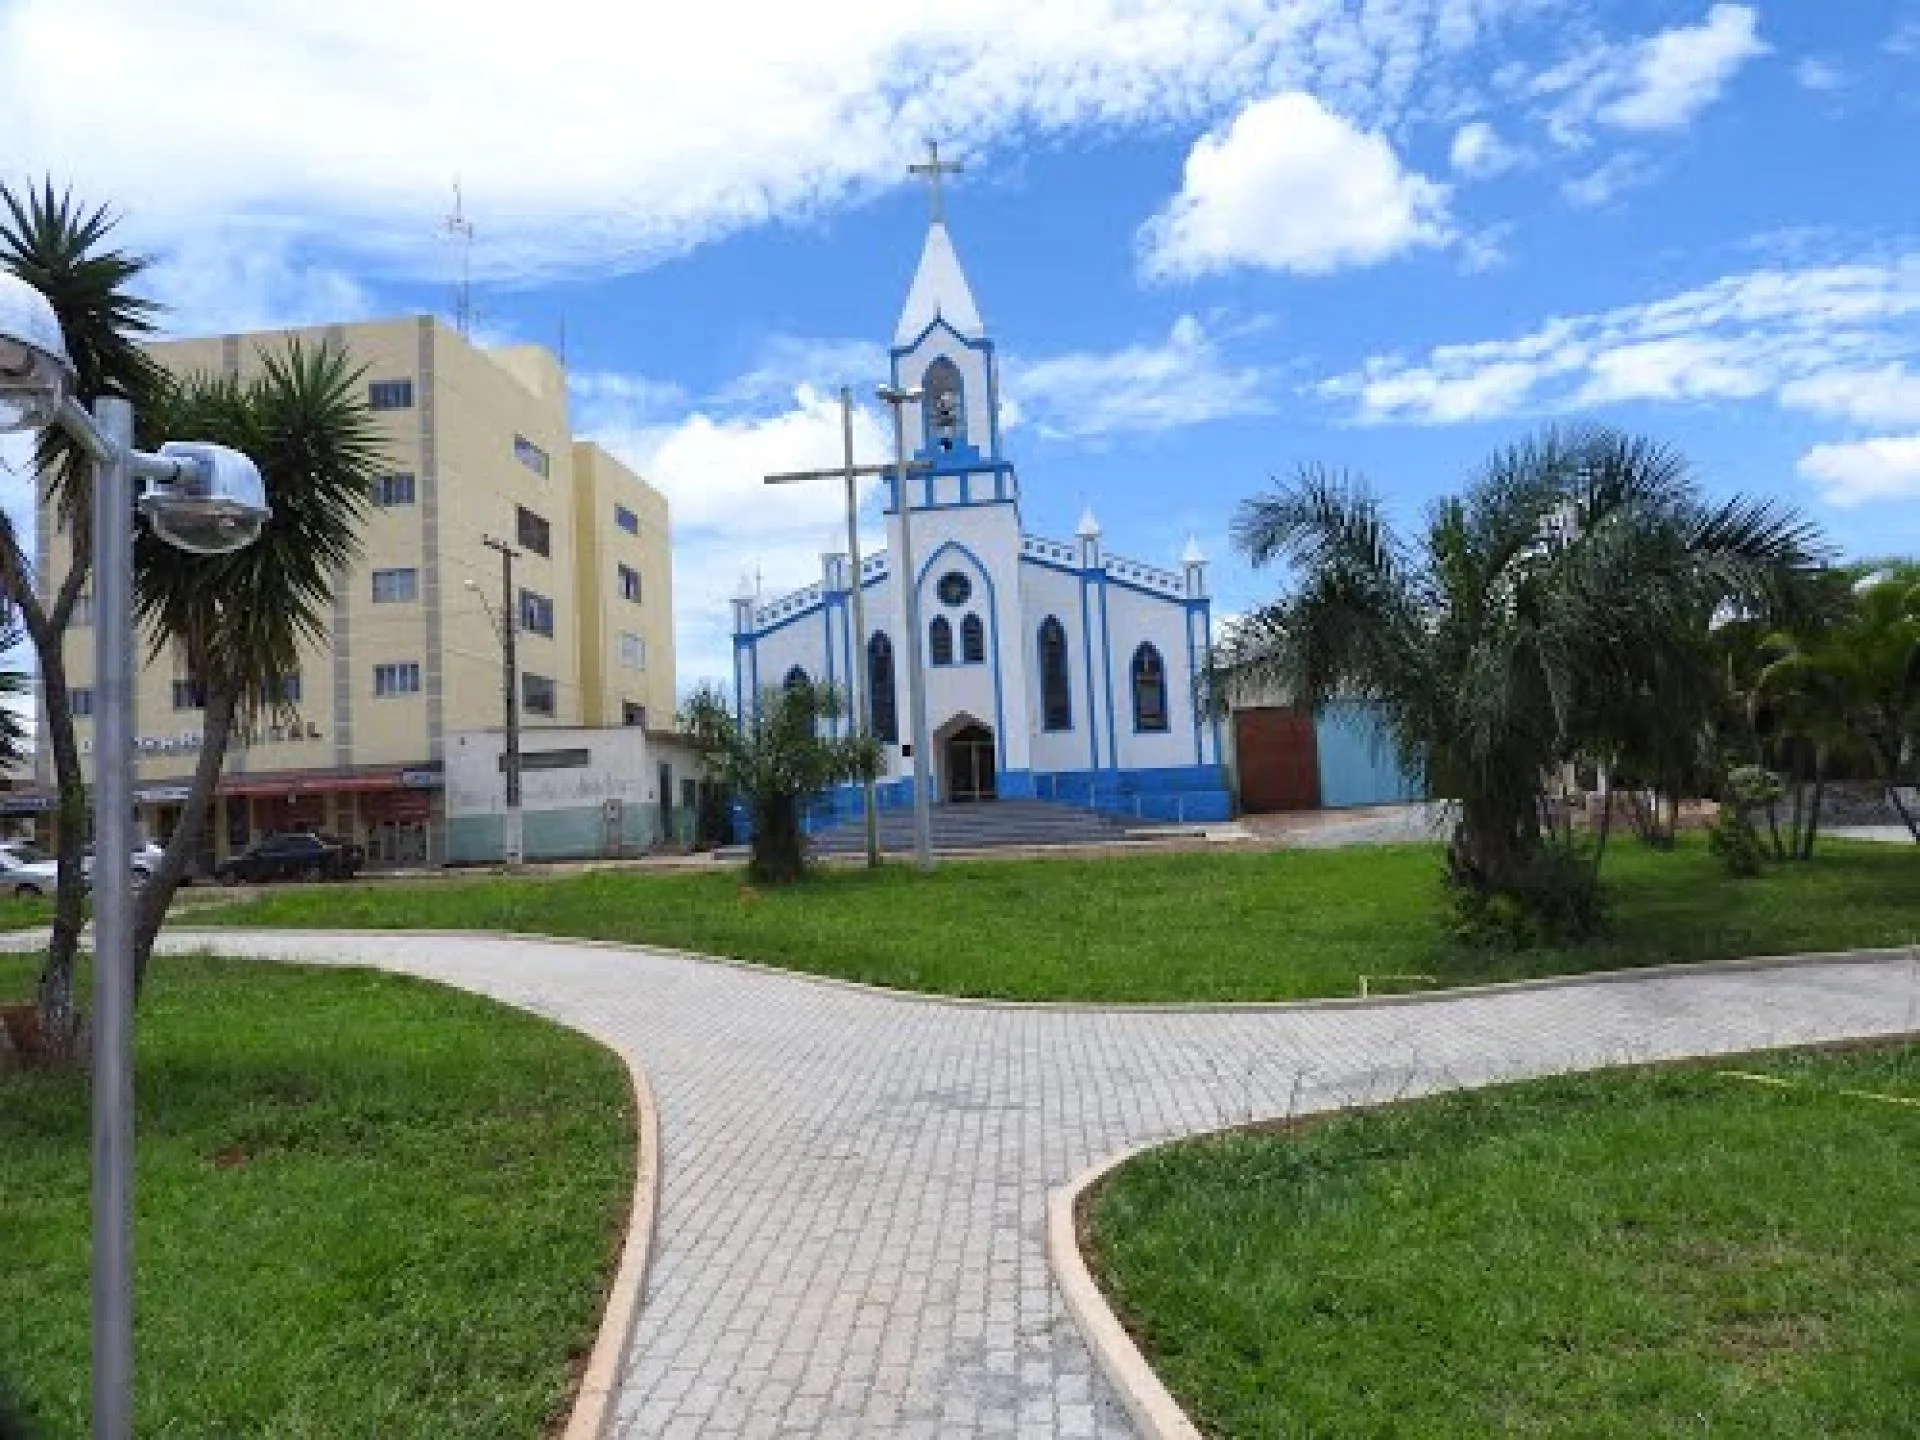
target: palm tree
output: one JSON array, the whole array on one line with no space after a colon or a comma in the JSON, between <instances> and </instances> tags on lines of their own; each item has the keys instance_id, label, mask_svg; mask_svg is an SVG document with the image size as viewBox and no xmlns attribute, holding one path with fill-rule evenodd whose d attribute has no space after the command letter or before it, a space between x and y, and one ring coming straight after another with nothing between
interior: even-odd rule
<instances>
[{"instance_id":1,"label":"palm tree","mask_svg":"<svg viewBox=\"0 0 1920 1440\"><path fill-rule=\"evenodd\" d=\"M153 410L154 429L228 444L255 459L266 485L272 515L255 543L232 554L212 557L187 554L143 532L135 544L139 612L156 660L177 646L205 694L202 745L181 820L142 895L136 930L136 984L141 983L166 910L204 833L212 797L234 729L290 713L289 684L298 673L302 646L324 642L336 581L356 559L371 486L385 454L376 424L364 398L363 372L336 346L306 347L295 339L282 353L262 352L260 374L250 381L210 376L187 377Z\"/></svg>"},{"instance_id":2,"label":"palm tree","mask_svg":"<svg viewBox=\"0 0 1920 1440\"><path fill-rule=\"evenodd\" d=\"M64 648L68 626L90 575L90 468L82 452L58 429L42 432L36 454L37 486L73 542L68 572L56 585L36 568L36 559L10 524L0 528L0 593L18 616L36 653L46 731L39 739L51 754L59 796L57 844L59 871L52 931L36 997L40 1045L48 1055L70 1055L77 1033L73 978L83 916L84 889L81 854L87 828L86 795L71 715ZM77 374L77 396L84 404L106 395L123 396L142 409L161 391L164 376L139 345L153 330L156 307L130 292L147 261L108 245L116 220L105 207L88 208L47 182L22 194L0 185L0 263L49 297Z\"/></svg>"},{"instance_id":3,"label":"palm tree","mask_svg":"<svg viewBox=\"0 0 1920 1440\"><path fill-rule=\"evenodd\" d=\"M1814 817L1798 858L1810 856L1828 755L1847 748L1866 755L1910 834L1920 844L1920 817L1908 808L1900 789L1920 731L1920 564L1899 563L1854 567L1846 576L1852 583L1843 609L1827 623L1779 633L1766 640L1770 658L1753 685L1755 703L1765 705L1813 757Z\"/></svg>"},{"instance_id":4,"label":"palm tree","mask_svg":"<svg viewBox=\"0 0 1920 1440\"><path fill-rule=\"evenodd\" d=\"M759 883L789 884L804 875L807 847L802 823L806 802L833 784L863 779L877 771L879 752L874 740L863 735L833 737L820 734L820 723L844 714L844 699L836 689L798 678L782 688L764 690L750 716L737 719L723 694L706 686L689 698L683 713L683 724L706 757L710 772L721 787L747 804L753 820L748 875Z\"/></svg>"},{"instance_id":5,"label":"palm tree","mask_svg":"<svg viewBox=\"0 0 1920 1440\"><path fill-rule=\"evenodd\" d=\"M1356 698L1375 705L1402 765L1460 808L1446 863L1451 884L1472 895L1505 895L1536 914L1558 905L1545 820L1547 776L1566 761L1611 752L1652 764L1660 756L1633 732L1647 720L1642 698L1710 688L1687 679L1692 668L1710 663L1699 639L1714 615L1730 607L1765 610L1783 603L1821 560L1814 530L1772 504L1741 499L1709 505L1678 454L1653 442L1596 427L1546 431L1492 455L1461 495L1438 501L1415 543L1394 533L1380 499L1355 477L1317 467L1242 505L1235 522L1235 545L1255 567L1286 560L1296 570L1293 589L1232 627L1218 653L1213 681L1226 700L1277 690L1306 705ZM1673 722L1695 730L1702 718L1688 713ZM1669 734L1659 752L1680 748Z\"/></svg>"}]
</instances>

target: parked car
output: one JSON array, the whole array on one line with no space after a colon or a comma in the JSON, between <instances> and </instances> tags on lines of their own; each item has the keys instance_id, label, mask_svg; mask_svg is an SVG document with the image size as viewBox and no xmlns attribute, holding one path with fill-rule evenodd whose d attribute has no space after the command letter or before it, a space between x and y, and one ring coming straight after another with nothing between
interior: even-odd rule
<instances>
[{"instance_id":1,"label":"parked car","mask_svg":"<svg viewBox=\"0 0 1920 1440\"><path fill-rule=\"evenodd\" d=\"M27 842L10 842L0 848L0 891L21 898L30 898L53 894L57 886L58 862Z\"/></svg>"},{"instance_id":2,"label":"parked car","mask_svg":"<svg viewBox=\"0 0 1920 1440\"><path fill-rule=\"evenodd\" d=\"M222 884L253 883L285 879L308 880L351 878L364 864L365 854L363 847L315 832L301 831L270 834L241 853L230 857L215 868L215 878Z\"/></svg>"},{"instance_id":3,"label":"parked car","mask_svg":"<svg viewBox=\"0 0 1920 1440\"><path fill-rule=\"evenodd\" d=\"M131 855L131 863L135 887L145 885L158 870L165 854L164 848L148 840L136 846ZM83 875L91 882L96 851L90 842L83 850ZM189 875L182 878L183 885L192 883Z\"/></svg>"}]
</instances>

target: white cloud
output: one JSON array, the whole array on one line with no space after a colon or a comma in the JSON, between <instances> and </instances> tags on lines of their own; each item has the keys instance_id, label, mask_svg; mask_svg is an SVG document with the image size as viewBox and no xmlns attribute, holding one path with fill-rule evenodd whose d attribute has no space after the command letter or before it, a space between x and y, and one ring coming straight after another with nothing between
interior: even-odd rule
<instances>
[{"instance_id":1,"label":"white cloud","mask_svg":"<svg viewBox=\"0 0 1920 1440\"><path fill-rule=\"evenodd\" d=\"M377 307L367 288L341 271L303 259L291 237L262 227L246 226L201 230L180 241L141 276L141 289L165 308L158 320L164 335L187 336L351 322L374 314Z\"/></svg>"},{"instance_id":2,"label":"white cloud","mask_svg":"<svg viewBox=\"0 0 1920 1440\"><path fill-rule=\"evenodd\" d=\"M1267 410L1272 378L1262 369L1232 365L1198 319L1189 315L1176 320L1165 340L1102 353L1075 352L1028 363L1011 358L1007 365L1007 392L1018 401L1020 420L1049 438L1088 439L1120 433L1153 432Z\"/></svg>"},{"instance_id":3,"label":"white cloud","mask_svg":"<svg viewBox=\"0 0 1920 1440\"><path fill-rule=\"evenodd\" d=\"M1599 112L1602 121L1630 130L1677 129L1717 98L1735 73L1749 61L1767 53L1770 47L1759 38L1756 13L1749 5L1715 4L1701 25L1671 29L1641 43L1636 52L1629 87Z\"/></svg>"},{"instance_id":4,"label":"white cloud","mask_svg":"<svg viewBox=\"0 0 1920 1440\"><path fill-rule=\"evenodd\" d=\"M1849 80L1846 73L1839 65L1827 60L1812 56L1801 59L1795 66L1793 72L1796 83L1806 90L1818 93L1831 93L1844 88Z\"/></svg>"},{"instance_id":5,"label":"white cloud","mask_svg":"<svg viewBox=\"0 0 1920 1440\"><path fill-rule=\"evenodd\" d=\"M1656 174L1655 168L1636 152L1624 151L1612 156L1588 173L1562 183L1561 192L1569 203L1581 208L1600 208L1609 204L1626 191L1648 183Z\"/></svg>"},{"instance_id":6,"label":"white cloud","mask_svg":"<svg viewBox=\"0 0 1920 1440\"><path fill-rule=\"evenodd\" d=\"M1846 509L1882 500L1920 499L1920 434L1816 445L1801 458L1797 467L1802 476L1816 483L1826 502Z\"/></svg>"},{"instance_id":7,"label":"white cloud","mask_svg":"<svg viewBox=\"0 0 1920 1440\"><path fill-rule=\"evenodd\" d=\"M1920 57L1920 16L1903 20L1888 36L1881 47L1884 52L1900 58Z\"/></svg>"},{"instance_id":8,"label":"white cloud","mask_svg":"<svg viewBox=\"0 0 1920 1440\"><path fill-rule=\"evenodd\" d=\"M1319 385L1321 395L1351 402L1361 422L1447 423L1627 402L1731 401L1771 395L1784 405L1871 422L1901 420L1913 400L1912 377L1897 361L1920 355L1920 254L1884 263L1760 270L1728 277L1652 302L1586 315L1558 317L1519 337L1437 347L1418 360L1382 355Z\"/></svg>"},{"instance_id":9,"label":"white cloud","mask_svg":"<svg viewBox=\"0 0 1920 1440\"><path fill-rule=\"evenodd\" d=\"M1447 188L1405 168L1385 138L1362 130L1305 92L1289 91L1248 105L1225 129L1201 137L1187 157L1182 188L1167 207L1141 230L1146 273L1159 278L1190 277L1243 265L1313 274L1376 263L1408 249L1447 243L1452 234L1447 215Z\"/></svg>"},{"instance_id":10,"label":"white cloud","mask_svg":"<svg viewBox=\"0 0 1920 1440\"><path fill-rule=\"evenodd\" d=\"M1593 124L1635 132L1681 129L1720 95L1740 68L1771 49L1759 36L1756 11L1748 5L1717 3L1700 24L1677 27L1627 43L1587 42L1570 58L1535 76L1528 88L1535 97L1545 100L1548 129L1564 145L1583 145Z\"/></svg>"},{"instance_id":11,"label":"white cloud","mask_svg":"<svg viewBox=\"0 0 1920 1440\"><path fill-rule=\"evenodd\" d=\"M1484 121L1474 121L1462 126L1456 133L1450 146L1449 163L1456 172L1473 179L1489 178L1511 168L1522 158L1520 152L1503 140L1491 124Z\"/></svg>"},{"instance_id":12,"label":"white cloud","mask_svg":"<svg viewBox=\"0 0 1920 1440\"><path fill-rule=\"evenodd\" d=\"M1920 424L1920 375L1897 363L1870 370L1840 369L1822 371L1783 386L1781 402L1793 408L1866 425Z\"/></svg>"},{"instance_id":13,"label":"white cloud","mask_svg":"<svg viewBox=\"0 0 1920 1440\"><path fill-rule=\"evenodd\" d=\"M806 6L751 0L722 5L612 4L605 0L551 0L516 24L457 0L338 0L319 9L301 0L168 0L10 0L0 8L0 127L11 155L127 208L143 243L161 248L212 224L284 225L413 279L448 277L454 261L441 224L458 177L476 230L475 272L507 281L590 266L639 267L767 219L817 215L897 185L925 135L952 137L981 159L1039 137L1137 127L1202 126L1277 85L1309 87L1372 126L1394 120L1447 66L1540 0L1312 0L1312 4L1083 0L1073 3L820 0Z\"/></svg>"}]
</instances>

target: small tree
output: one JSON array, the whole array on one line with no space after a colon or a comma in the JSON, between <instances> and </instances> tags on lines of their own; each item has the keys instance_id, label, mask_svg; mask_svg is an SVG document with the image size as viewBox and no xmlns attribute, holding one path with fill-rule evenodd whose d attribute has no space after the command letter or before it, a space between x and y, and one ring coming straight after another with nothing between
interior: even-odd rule
<instances>
[{"instance_id":1,"label":"small tree","mask_svg":"<svg viewBox=\"0 0 1920 1440\"><path fill-rule=\"evenodd\" d=\"M1448 877L1465 909L1514 912L1561 932L1588 929L1596 916L1597 861L1555 844L1546 778L1571 759L1609 755L1675 773L1702 722L1689 699L1671 736L1644 733L1661 716L1660 698L1711 693L1699 674L1712 664L1700 635L1718 610L1768 612L1818 564L1820 548L1813 529L1787 511L1754 501L1707 502L1679 455L1649 441L1596 427L1546 432L1495 454L1461 495L1438 501L1417 539L1396 535L1377 496L1348 476L1317 469L1243 504L1235 523L1235 544L1255 567L1286 560L1296 572L1290 592L1251 613L1224 637L1214 668L1215 693L1230 699L1274 690L1315 708L1345 698L1372 702L1405 769L1423 774L1432 793L1459 802L1459 818L1448 852Z\"/></svg>"},{"instance_id":2,"label":"small tree","mask_svg":"<svg viewBox=\"0 0 1920 1440\"><path fill-rule=\"evenodd\" d=\"M361 384L362 371L336 346L305 347L295 340L282 353L262 352L262 373L246 382L221 377L191 376L172 391L151 417L153 427L229 445L253 457L261 472L273 513L256 542L228 556L189 555L143 532L136 544L139 606L155 660L177 644L204 691L202 743L187 800L161 863L143 890L136 924L135 977L139 987L166 911L203 836L212 799L235 728L291 712L287 682L299 672L301 646L325 642L335 583L359 554L359 534L384 449Z\"/></svg>"},{"instance_id":3,"label":"small tree","mask_svg":"<svg viewBox=\"0 0 1920 1440\"><path fill-rule=\"evenodd\" d=\"M799 679L784 688L765 690L745 720L735 716L725 696L713 687L704 687L687 702L682 719L719 783L748 807L753 825L748 874L758 883L783 884L798 880L804 873L807 856L803 822L805 803L834 784L861 780L878 773L879 751L875 742L866 736L836 737L821 734L821 724L845 714L844 698L836 689Z\"/></svg>"},{"instance_id":4,"label":"small tree","mask_svg":"<svg viewBox=\"0 0 1920 1440\"><path fill-rule=\"evenodd\" d=\"M90 575L91 465L77 444L56 427L40 434L35 455L37 499L51 508L73 541L68 572L55 585L38 568L48 557L33 557L10 524L0 530L0 590L18 615L36 652L45 726L40 742L51 756L58 797L56 904L37 997L38 1042L47 1056L71 1059L79 1031L74 1001L75 968L83 917L84 883L81 855L87 828L86 798L70 706L65 657L65 637ZM142 411L163 388L164 373L139 346L154 330L155 306L130 291L147 261L108 246L116 219L103 207L88 209L49 183L21 194L0 185L0 264L48 296L77 374L77 398L86 405L103 396L123 396Z\"/></svg>"}]
</instances>

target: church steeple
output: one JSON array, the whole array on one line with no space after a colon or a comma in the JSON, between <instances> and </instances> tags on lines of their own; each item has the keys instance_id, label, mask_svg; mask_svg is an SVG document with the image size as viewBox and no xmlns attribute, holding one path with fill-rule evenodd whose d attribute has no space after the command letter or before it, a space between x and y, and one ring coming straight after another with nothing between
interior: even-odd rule
<instances>
[{"instance_id":1,"label":"church steeple","mask_svg":"<svg viewBox=\"0 0 1920 1440\"><path fill-rule=\"evenodd\" d=\"M928 161L908 166L910 174L927 179L931 198L931 220L921 259L896 331L895 345L911 346L936 319L942 319L968 341L984 339L984 328L945 224L943 194L943 177L963 170L961 162L941 159L937 142L928 141Z\"/></svg>"},{"instance_id":2,"label":"church steeple","mask_svg":"<svg viewBox=\"0 0 1920 1440\"><path fill-rule=\"evenodd\" d=\"M919 265L896 330L895 345L911 346L936 319L942 319L966 340L984 339L984 327L945 223L936 220L929 228Z\"/></svg>"}]
</instances>

